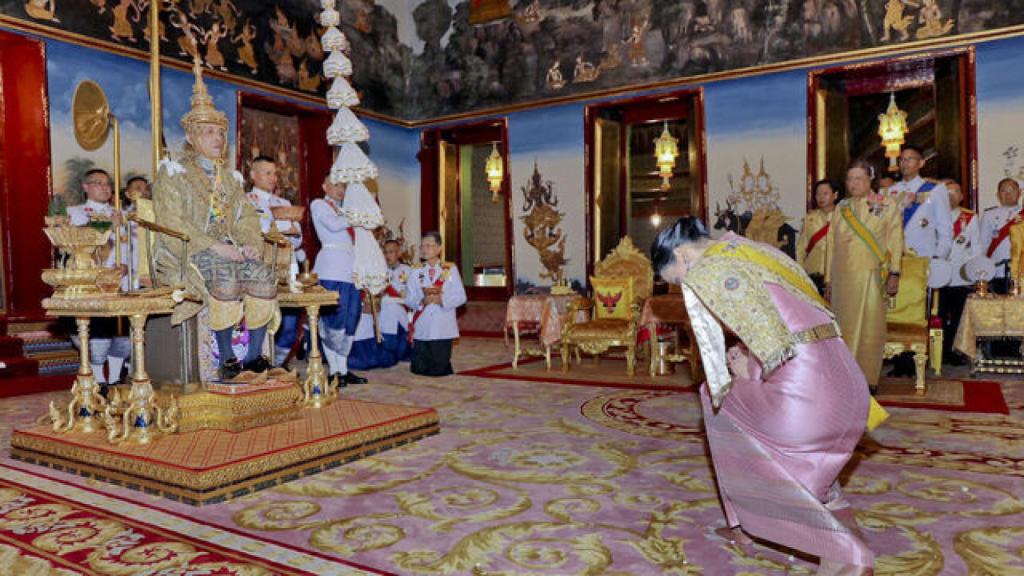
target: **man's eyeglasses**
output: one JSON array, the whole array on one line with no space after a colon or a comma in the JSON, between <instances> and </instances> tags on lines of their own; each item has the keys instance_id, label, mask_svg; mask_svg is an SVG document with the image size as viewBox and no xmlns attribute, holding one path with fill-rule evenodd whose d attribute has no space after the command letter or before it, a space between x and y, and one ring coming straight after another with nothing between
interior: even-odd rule
<instances>
[{"instance_id":1,"label":"man's eyeglasses","mask_svg":"<svg viewBox=\"0 0 1024 576\"><path fill-rule=\"evenodd\" d=\"M95 186L110 187L112 184L108 181L97 181L85 181L84 184L88 186Z\"/></svg>"}]
</instances>

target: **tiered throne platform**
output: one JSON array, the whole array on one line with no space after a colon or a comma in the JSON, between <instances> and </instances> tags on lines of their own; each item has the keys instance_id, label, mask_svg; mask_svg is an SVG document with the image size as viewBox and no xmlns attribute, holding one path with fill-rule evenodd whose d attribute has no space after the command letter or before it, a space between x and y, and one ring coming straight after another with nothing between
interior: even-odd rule
<instances>
[{"instance_id":1,"label":"tiered throne platform","mask_svg":"<svg viewBox=\"0 0 1024 576\"><path fill-rule=\"evenodd\" d=\"M439 429L438 414L434 409L355 401L339 398L329 405L318 408L303 408L294 419L235 432L222 429L204 429L167 435L149 444L110 444L103 434L74 432L60 433L45 425L15 431L11 439L13 457L30 463L42 465L196 505L213 504L315 473L437 433Z\"/></svg>"}]
</instances>

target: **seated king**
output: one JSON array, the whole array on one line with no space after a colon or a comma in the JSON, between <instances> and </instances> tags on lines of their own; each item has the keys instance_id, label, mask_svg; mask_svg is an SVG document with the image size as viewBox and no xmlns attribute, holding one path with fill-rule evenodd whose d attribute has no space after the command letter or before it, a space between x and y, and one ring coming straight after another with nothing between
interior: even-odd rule
<instances>
[{"instance_id":1,"label":"seated king","mask_svg":"<svg viewBox=\"0 0 1024 576\"><path fill-rule=\"evenodd\" d=\"M202 299L186 299L175 308L171 322L176 325L194 316L206 305L209 310L209 326L213 332L220 354L219 377L228 381L244 370L263 373L271 364L261 353L268 323L273 319L276 303L276 281L273 270L261 260L262 237L259 216L245 196L241 174L226 167L228 118L215 107L203 81L201 64L197 58L194 65L195 82L190 111L180 119L187 139L180 162L163 159L154 183L153 197L157 223L188 234L187 251L180 241L161 235L155 246L155 265L159 279L165 286L178 283L182 259L187 257L184 282L189 292ZM243 362L234 356L231 339L233 328L243 319L250 333L248 352Z\"/></svg>"}]
</instances>

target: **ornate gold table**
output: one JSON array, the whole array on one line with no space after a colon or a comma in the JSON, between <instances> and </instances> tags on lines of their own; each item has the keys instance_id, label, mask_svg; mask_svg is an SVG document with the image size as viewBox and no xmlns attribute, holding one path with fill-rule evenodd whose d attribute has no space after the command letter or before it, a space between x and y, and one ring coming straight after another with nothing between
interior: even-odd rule
<instances>
[{"instance_id":1,"label":"ornate gold table","mask_svg":"<svg viewBox=\"0 0 1024 576\"><path fill-rule=\"evenodd\" d=\"M170 290L156 290L129 294L101 294L85 298L71 298L53 297L44 299L42 304L47 313L54 316L75 318L80 344L80 367L72 389L72 399L62 412L51 401L50 412L54 430L91 432L100 428L95 419L100 418L111 443L129 441L141 444L149 443L160 432L171 433L176 430L177 403L173 397L167 407L158 406L149 376L146 372L144 351L145 325L147 316L172 313L175 303ZM120 396L115 393L110 404L99 394L89 359L89 326L91 318L129 317L132 347L132 385L125 406L115 414L112 409L120 403Z\"/></svg>"},{"instance_id":2,"label":"ornate gold table","mask_svg":"<svg viewBox=\"0 0 1024 576\"><path fill-rule=\"evenodd\" d=\"M996 359L986 358L977 348L977 339L1014 338L1024 340L1024 296L980 295L972 294L966 302L954 343L954 348L961 351L972 359L972 372L982 372L1006 374L1024 374L1024 359Z\"/></svg>"},{"instance_id":3,"label":"ornate gold table","mask_svg":"<svg viewBox=\"0 0 1024 576\"><path fill-rule=\"evenodd\" d=\"M514 295L507 305L505 329L506 342L507 346L508 328L512 329L514 344L513 368L517 368L520 356L545 357L547 371L551 369L551 348L559 342L569 302L580 296L574 293L563 295L537 294ZM540 346L523 348L521 340L522 329L527 325L536 326ZM586 311L581 311L579 320L586 321Z\"/></svg>"},{"instance_id":4,"label":"ornate gold table","mask_svg":"<svg viewBox=\"0 0 1024 576\"><path fill-rule=\"evenodd\" d=\"M338 303L339 294L334 291L329 291L317 285L298 293L284 290L278 292L278 305L283 308L302 308L306 311L310 328L310 351L307 363L307 374L303 383L304 401L306 405L318 408L332 401L337 395L336 384L329 382L323 364L318 342L318 327L319 311L322 306L332 306ZM268 339L273 343L273 334Z\"/></svg>"}]
</instances>

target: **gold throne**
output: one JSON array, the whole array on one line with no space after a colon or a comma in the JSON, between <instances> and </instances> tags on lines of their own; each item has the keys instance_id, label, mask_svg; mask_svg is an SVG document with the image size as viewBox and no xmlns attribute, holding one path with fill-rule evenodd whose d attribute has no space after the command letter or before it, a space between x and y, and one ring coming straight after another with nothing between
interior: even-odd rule
<instances>
[{"instance_id":1,"label":"gold throne","mask_svg":"<svg viewBox=\"0 0 1024 576\"><path fill-rule=\"evenodd\" d=\"M886 338L884 352L884 358L889 359L905 352L913 352L916 370L915 390L918 395L926 394L925 375L926 367L930 354L933 360L933 368L937 373L940 369L935 362L941 362L942 338L941 329L937 334L930 333L928 318L928 281L929 259L905 254L902 259L900 286L886 317Z\"/></svg>"},{"instance_id":2,"label":"gold throne","mask_svg":"<svg viewBox=\"0 0 1024 576\"><path fill-rule=\"evenodd\" d=\"M569 304L566 324L561 335L562 372L569 371L570 353L574 352L579 363L579 350L595 355L595 360L611 347L622 347L626 348L627 372L631 377L635 372L638 328L642 303L653 293L653 273L650 260L637 249L629 237L624 237L616 248L603 260L596 265L591 281L593 299L579 298ZM581 310L591 310L590 321L577 322L577 312Z\"/></svg>"}]
</instances>

